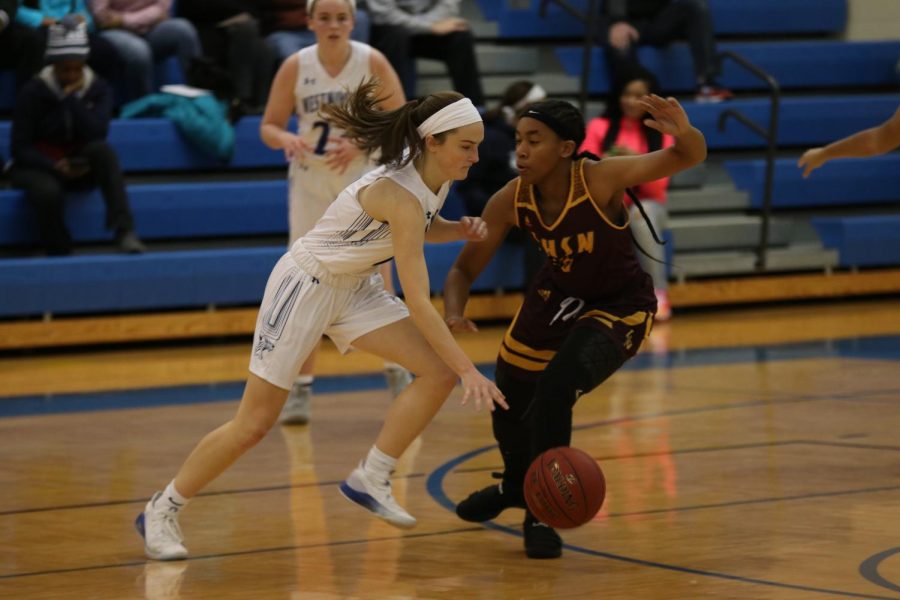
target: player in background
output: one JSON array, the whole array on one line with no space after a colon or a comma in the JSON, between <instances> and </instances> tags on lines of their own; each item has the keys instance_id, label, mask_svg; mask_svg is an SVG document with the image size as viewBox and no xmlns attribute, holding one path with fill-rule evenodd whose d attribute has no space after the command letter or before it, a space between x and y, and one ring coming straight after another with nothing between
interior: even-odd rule
<instances>
[{"instance_id":1,"label":"player in background","mask_svg":"<svg viewBox=\"0 0 900 600\"><path fill-rule=\"evenodd\" d=\"M320 110L323 106L340 102L364 81L373 75L379 82L377 96L383 99L379 108L390 110L403 106L405 99L398 76L382 53L367 45L350 39L356 9L354 0L307 0L308 26L315 34L317 43L302 49L285 60L274 79L261 127L261 138L270 148L283 150L289 162L289 245L310 230L341 191L375 166L372 157L355 146L340 129L323 116ZM316 352L300 368L280 419L285 424L303 424L309 421ZM409 372L395 364L385 364L385 375L394 397L412 380ZM390 265L389 261L380 268L387 290L394 294ZM297 133L287 130L289 119L295 113L299 119Z\"/></svg>"}]
</instances>

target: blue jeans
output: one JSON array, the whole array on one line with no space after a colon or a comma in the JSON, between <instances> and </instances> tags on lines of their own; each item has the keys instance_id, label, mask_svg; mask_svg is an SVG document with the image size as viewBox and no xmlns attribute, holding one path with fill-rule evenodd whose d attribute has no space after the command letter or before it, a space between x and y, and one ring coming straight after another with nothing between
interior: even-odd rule
<instances>
[{"instance_id":1,"label":"blue jeans","mask_svg":"<svg viewBox=\"0 0 900 600\"><path fill-rule=\"evenodd\" d=\"M307 29L290 31L276 31L266 36L266 42L276 53L279 64L293 54L301 49L316 43L315 33ZM355 25L351 33L350 39L364 43L369 43L370 21L368 13L363 10L356 10Z\"/></svg>"},{"instance_id":2,"label":"blue jeans","mask_svg":"<svg viewBox=\"0 0 900 600\"><path fill-rule=\"evenodd\" d=\"M146 34L141 35L122 29L112 29L101 32L102 36L113 44L126 64L129 94L137 98L151 93L154 88L154 63L173 55L177 56L185 75L189 72L191 60L201 55L202 51L197 31L188 20L180 18L170 18L161 22Z\"/></svg>"}]
</instances>

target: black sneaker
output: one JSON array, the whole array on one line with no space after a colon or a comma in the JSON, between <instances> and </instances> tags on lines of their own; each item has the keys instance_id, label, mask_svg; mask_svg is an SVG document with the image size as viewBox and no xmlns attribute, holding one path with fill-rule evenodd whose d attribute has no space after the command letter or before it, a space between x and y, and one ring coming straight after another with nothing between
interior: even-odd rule
<instances>
[{"instance_id":1,"label":"black sneaker","mask_svg":"<svg viewBox=\"0 0 900 600\"><path fill-rule=\"evenodd\" d=\"M525 552L528 558L537 559L548 559L559 558L562 553L562 540L555 530L547 525L535 519L532 515L527 514L523 526L524 542Z\"/></svg>"},{"instance_id":2,"label":"black sneaker","mask_svg":"<svg viewBox=\"0 0 900 600\"><path fill-rule=\"evenodd\" d=\"M471 494L464 500L457 505L456 512L461 519L471 522L482 522L496 518L502 511L508 508L526 508L524 498L521 492L517 494L511 491L504 493L502 489L502 484L487 487Z\"/></svg>"}]
</instances>

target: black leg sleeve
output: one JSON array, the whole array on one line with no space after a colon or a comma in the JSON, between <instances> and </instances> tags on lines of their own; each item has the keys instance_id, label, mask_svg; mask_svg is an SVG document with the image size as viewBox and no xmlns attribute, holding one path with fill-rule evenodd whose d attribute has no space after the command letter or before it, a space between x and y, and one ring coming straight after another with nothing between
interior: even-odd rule
<instances>
[{"instance_id":1,"label":"black leg sleeve","mask_svg":"<svg viewBox=\"0 0 900 600\"><path fill-rule=\"evenodd\" d=\"M549 448L569 445L571 441L572 423L572 408L580 396L593 390L609 377L624 364L626 357L611 338L597 328L582 326L573 329L560 349L543 372L538 382L531 418L534 422L532 445L532 459Z\"/></svg>"}]
</instances>

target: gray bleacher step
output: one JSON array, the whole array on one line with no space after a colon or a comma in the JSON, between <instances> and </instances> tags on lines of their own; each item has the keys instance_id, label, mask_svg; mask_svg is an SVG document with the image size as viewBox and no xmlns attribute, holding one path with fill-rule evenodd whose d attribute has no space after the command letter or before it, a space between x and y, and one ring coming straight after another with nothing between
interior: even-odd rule
<instances>
[{"instance_id":1,"label":"gray bleacher step","mask_svg":"<svg viewBox=\"0 0 900 600\"><path fill-rule=\"evenodd\" d=\"M560 73L546 73L535 77L550 96L563 95L577 93L579 83L577 78ZM500 97L509 85L524 78L522 74L514 74L510 75L493 75L482 79L483 90L486 96L496 98ZM421 96L453 89L451 80L447 77L430 77L418 79L417 94Z\"/></svg>"},{"instance_id":2,"label":"gray bleacher step","mask_svg":"<svg viewBox=\"0 0 900 600\"><path fill-rule=\"evenodd\" d=\"M722 212L748 209L750 205L749 193L735 188L732 184L724 183L709 184L697 189L674 189L669 192L667 206L670 215L699 212Z\"/></svg>"},{"instance_id":3,"label":"gray bleacher step","mask_svg":"<svg viewBox=\"0 0 900 600\"><path fill-rule=\"evenodd\" d=\"M673 261L673 273L680 282L695 277L749 274L759 272L756 268L756 251L732 251L675 253ZM767 264L765 272L828 271L838 266L838 254L836 250L825 249L819 244L793 244L786 247L770 249L767 255Z\"/></svg>"},{"instance_id":4,"label":"gray bleacher step","mask_svg":"<svg viewBox=\"0 0 900 600\"><path fill-rule=\"evenodd\" d=\"M758 244L760 236L761 217L752 215L711 215L670 218L669 225L673 241L673 246L677 252L720 249L734 249L753 248ZM788 220L773 219L770 223L769 234L769 244L776 246L788 244L792 238L793 223Z\"/></svg>"},{"instance_id":5,"label":"gray bleacher step","mask_svg":"<svg viewBox=\"0 0 900 600\"><path fill-rule=\"evenodd\" d=\"M537 48L520 46L503 46L478 44L476 48L476 53L479 69L483 77L506 73L517 73L530 78L539 68L539 52ZM416 64L418 73L420 77L446 76L447 71L444 63L438 60L424 59L417 59Z\"/></svg>"}]
</instances>

